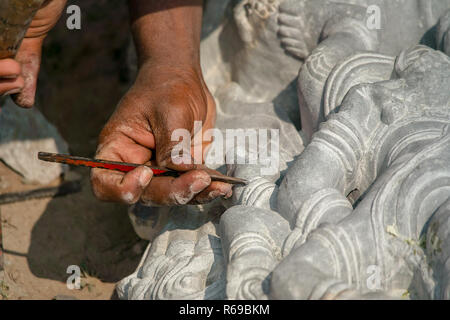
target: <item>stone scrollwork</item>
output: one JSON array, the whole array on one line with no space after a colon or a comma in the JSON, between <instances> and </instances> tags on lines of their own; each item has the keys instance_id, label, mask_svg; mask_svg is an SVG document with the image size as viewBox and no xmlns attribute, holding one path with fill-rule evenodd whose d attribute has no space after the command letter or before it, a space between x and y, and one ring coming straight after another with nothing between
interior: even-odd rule
<instances>
[{"instance_id":1,"label":"stone scrollwork","mask_svg":"<svg viewBox=\"0 0 450 320\"><path fill-rule=\"evenodd\" d=\"M214 222L220 209L216 207L210 207L206 212L198 208L176 207L166 213L165 208L151 208L154 215L158 215L158 211L163 210L162 214L170 214L171 220L158 231L158 236L154 236L144 255L140 264L135 272L120 282L117 288L119 296L131 299L225 299L225 265L223 258L221 242L216 231L217 226ZM147 235L154 233L154 229L149 228Z\"/></svg>"}]
</instances>

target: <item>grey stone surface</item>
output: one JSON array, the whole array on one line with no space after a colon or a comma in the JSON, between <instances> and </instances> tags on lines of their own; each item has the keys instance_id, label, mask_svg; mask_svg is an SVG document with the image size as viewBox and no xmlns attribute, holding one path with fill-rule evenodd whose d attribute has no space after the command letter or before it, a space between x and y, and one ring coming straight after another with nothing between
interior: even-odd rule
<instances>
[{"instance_id":1,"label":"grey stone surface","mask_svg":"<svg viewBox=\"0 0 450 320\"><path fill-rule=\"evenodd\" d=\"M434 270L439 264L431 263L421 242L428 236L430 219L450 198L449 174L450 134L450 58L442 53L420 46L402 52L393 66L394 71L390 81L356 85L348 92L337 113L330 115L295 164L291 166L280 188L278 199L278 212L291 223L293 229L284 243L283 252L286 257L273 271L270 296L274 298L336 298L351 291L356 295L370 292L367 283L367 271L374 265L380 272L380 291L403 289L415 298L448 298L450 288L445 277L438 277ZM346 200L345 196L356 188L363 194L355 208ZM433 252L443 259L448 259L448 254L439 249ZM445 287L441 293L436 292L436 286ZM326 176L316 173L328 171Z\"/></svg>"},{"instance_id":2,"label":"grey stone surface","mask_svg":"<svg viewBox=\"0 0 450 320\"><path fill-rule=\"evenodd\" d=\"M38 160L37 155L39 151L55 153L68 153L68 148L67 144L60 135L55 127L46 120L37 108L25 109L20 108L14 104L11 99L6 99L4 104L0 110L0 159L5 162L8 166L23 176L26 183L48 184L68 170L64 165L53 163L48 163Z\"/></svg>"},{"instance_id":3,"label":"grey stone surface","mask_svg":"<svg viewBox=\"0 0 450 320\"><path fill-rule=\"evenodd\" d=\"M450 16L450 1L376 1L246 0L228 2L222 24L208 16L202 43L202 63L207 82L217 99L218 109L217 127L224 132L228 128L279 129L280 162L277 174L261 175L261 165L227 165L228 174L251 180L249 185L235 188L232 199L201 207L161 208L142 208L142 213L130 212L134 220L145 226L145 215L150 216L148 226L139 230L140 234L152 241L137 271L119 284L119 296L125 299L193 298L260 299L450 299L449 267L450 249L450 59L448 55ZM174 283L175 273L168 273L180 260L198 263L196 272L189 262L183 263L196 280L180 289L162 283ZM375 3L381 8L382 30L369 30L366 23L367 6ZM195 250L207 234L215 240L205 247L203 257ZM166 212L167 226L158 231L161 220L156 212ZM209 9L218 6L211 0Z\"/></svg>"},{"instance_id":4,"label":"grey stone surface","mask_svg":"<svg viewBox=\"0 0 450 320\"><path fill-rule=\"evenodd\" d=\"M179 207L174 207L167 211L163 208L150 208L155 211L152 215L169 214L171 218L148 247L136 272L121 281L116 288L120 298L135 299L224 299L226 282L224 269L225 265L223 258L221 243L216 231L217 223L213 223L224 210L209 204L209 208Z\"/></svg>"}]
</instances>

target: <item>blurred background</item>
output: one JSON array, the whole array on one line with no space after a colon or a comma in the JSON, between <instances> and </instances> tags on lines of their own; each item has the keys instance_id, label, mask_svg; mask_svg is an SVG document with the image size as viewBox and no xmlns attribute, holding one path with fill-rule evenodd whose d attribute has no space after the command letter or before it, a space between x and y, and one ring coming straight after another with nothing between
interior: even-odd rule
<instances>
[{"instance_id":1,"label":"blurred background","mask_svg":"<svg viewBox=\"0 0 450 320\"><path fill-rule=\"evenodd\" d=\"M129 29L128 14L126 0L81 0L77 1L68 1L68 5L75 4L81 8L82 18L81 30L67 30L66 21L68 15L64 12L58 24L51 32L45 42L37 96L37 106L50 122L56 125L65 140L69 143L70 151L74 154L88 156L92 156L95 152L97 136L111 114L120 98L126 91L131 81L127 66L127 55L131 39Z\"/></svg>"}]
</instances>

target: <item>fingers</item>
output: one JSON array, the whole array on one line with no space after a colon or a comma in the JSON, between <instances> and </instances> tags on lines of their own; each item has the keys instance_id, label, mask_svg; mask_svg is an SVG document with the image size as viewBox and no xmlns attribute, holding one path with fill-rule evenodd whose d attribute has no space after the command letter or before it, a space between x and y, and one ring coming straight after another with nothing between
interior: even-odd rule
<instances>
[{"instance_id":1,"label":"fingers","mask_svg":"<svg viewBox=\"0 0 450 320\"><path fill-rule=\"evenodd\" d=\"M21 107L30 108L34 105L39 69L40 69L42 40L38 39L24 39L22 43L19 51L15 59L21 64L21 76L24 82L22 89L20 92L13 96L15 103Z\"/></svg>"},{"instance_id":2,"label":"fingers","mask_svg":"<svg viewBox=\"0 0 450 320\"><path fill-rule=\"evenodd\" d=\"M218 198L222 197L226 199L230 198L232 195L232 185L222 182L217 181L213 181L210 186L197 195L190 204L204 204L212 201ZM198 165L197 168L209 174L213 174L218 176L223 175L217 171L208 168L204 165Z\"/></svg>"},{"instance_id":3,"label":"fingers","mask_svg":"<svg viewBox=\"0 0 450 320\"><path fill-rule=\"evenodd\" d=\"M24 80L23 78L19 76L20 77L10 79L6 78L0 78L0 95L2 96L11 95L15 94L20 93L24 86Z\"/></svg>"},{"instance_id":4,"label":"fingers","mask_svg":"<svg viewBox=\"0 0 450 320\"><path fill-rule=\"evenodd\" d=\"M211 185L211 177L205 172L201 170L192 170L176 178L172 177L155 177L150 183L143 194L141 200L144 204L151 205L157 204L158 205L165 205L169 206L176 205L183 205L187 204L193 200L195 196Z\"/></svg>"},{"instance_id":5,"label":"fingers","mask_svg":"<svg viewBox=\"0 0 450 320\"><path fill-rule=\"evenodd\" d=\"M154 177L142 195L141 202L147 205L158 205L173 206L191 204L191 205L207 203L221 197L230 198L232 194L232 186L222 182L212 181L208 173L203 170L193 170L183 174L179 178L169 177Z\"/></svg>"},{"instance_id":6,"label":"fingers","mask_svg":"<svg viewBox=\"0 0 450 320\"><path fill-rule=\"evenodd\" d=\"M191 204L204 204L212 201L220 197L230 198L232 194L231 185L221 182L211 182L211 178L207 172L203 170L193 170L185 173L179 177L154 177L152 171L147 167L142 166L126 174L109 170L99 169L93 169L91 172L91 180L94 193L99 200L106 201L119 202L127 204L133 204L139 201L147 205L156 205L173 206Z\"/></svg>"},{"instance_id":7,"label":"fingers","mask_svg":"<svg viewBox=\"0 0 450 320\"><path fill-rule=\"evenodd\" d=\"M214 181L204 190L195 197L189 204L205 204L210 202L218 198L222 197L226 199L231 198L232 194L232 186L226 183Z\"/></svg>"},{"instance_id":8,"label":"fingers","mask_svg":"<svg viewBox=\"0 0 450 320\"><path fill-rule=\"evenodd\" d=\"M219 182L212 182L209 173L204 170L191 170L178 177L160 177L148 176L148 172L143 171L148 167L141 167L126 174L102 169L93 169L90 174L94 193L99 200L119 202L127 204L133 204L140 200L143 204L172 206L190 204L203 204L211 201L219 197L231 197L231 185ZM117 134L112 136L110 142L106 142L99 147L99 151L96 157L99 159L140 163L145 163L151 158L151 151L133 142L126 137Z\"/></svg>"},{"instance_id":9,"label":"fingers","mask_svg":"<svg viewBox=\"0 0 450 320\"><path fill-rule=\"evenodd\" d=\"M117 202L128 204L134 204L139 200L144 190L149 184L154 174L149 167L142 166L126 174L110 170L100 169L95 169L91 170L91 182L94 194L99 200ZM151 151L148 149L135 143L134 141L119 133L112 133L99 147L95 158L106 160L117 161L121 162L146 163L151 158Z\"/></svg>"},{"instance_id":10,"label":"fingers","mask_svg":"<svg viewBox=\"0 0 450 320\"><path fill-rule=\"evenodd\" d=\"M106 201L119 202L127 204L134 204L140 199L145 189L149 184L153 176L153 173L151 169L145 166L141 166L132 171L125 174L108 170L100 169L95 169L91 171L91 179L95 196L102 201Z\"/></svg>"},{"instance_id":11,"label":"fingers","mask_svg":"<svg viewBox=\"0 0 450 320\"><path fill-rule=\"evenodd\" d=\"M24 85L24 79L20 76L21 72L21 68L19 63L12 59L2 59L0 62L0 96L7 95L15 94L20 92Z\"/></svg>"},{"instance_id":12,"label":"fingers","mask_svg":"<svg viewBox=\"0 0 450 320\"><path fill-rule=\"evenodd\" d=\"M6 78L10 79L12 78L16 78L20 75L21 71L20 64L16 61L13 59L1 59L0 62L0 78Z\"/></svg>"}]
</instances>

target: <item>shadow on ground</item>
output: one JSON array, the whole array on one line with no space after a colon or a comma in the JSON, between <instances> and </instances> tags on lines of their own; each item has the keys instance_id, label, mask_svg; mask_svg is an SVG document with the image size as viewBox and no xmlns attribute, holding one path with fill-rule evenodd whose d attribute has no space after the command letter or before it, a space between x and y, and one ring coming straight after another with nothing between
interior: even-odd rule
<instances>
[{"instance_id":1,"label":"shadow on ground","mask_svg":"<svg viewBox=\"0 0 450 320\"><path fill-rule=\"evenodd\" d=\"M98 202L91 193L87 175L83 179L83 191L77 194L60 198L56 198L50 201L45 211L33 227L30 242L27 258L30 270L35 276L65 282L69 276L66 272L69 265L77 265L88 276L97 278L104 282L110 282L115 283L133 272L137 266L147 243L139 239L133 229L127 214L127 208L121 205Z\"/></svg>"}]
</instances>

